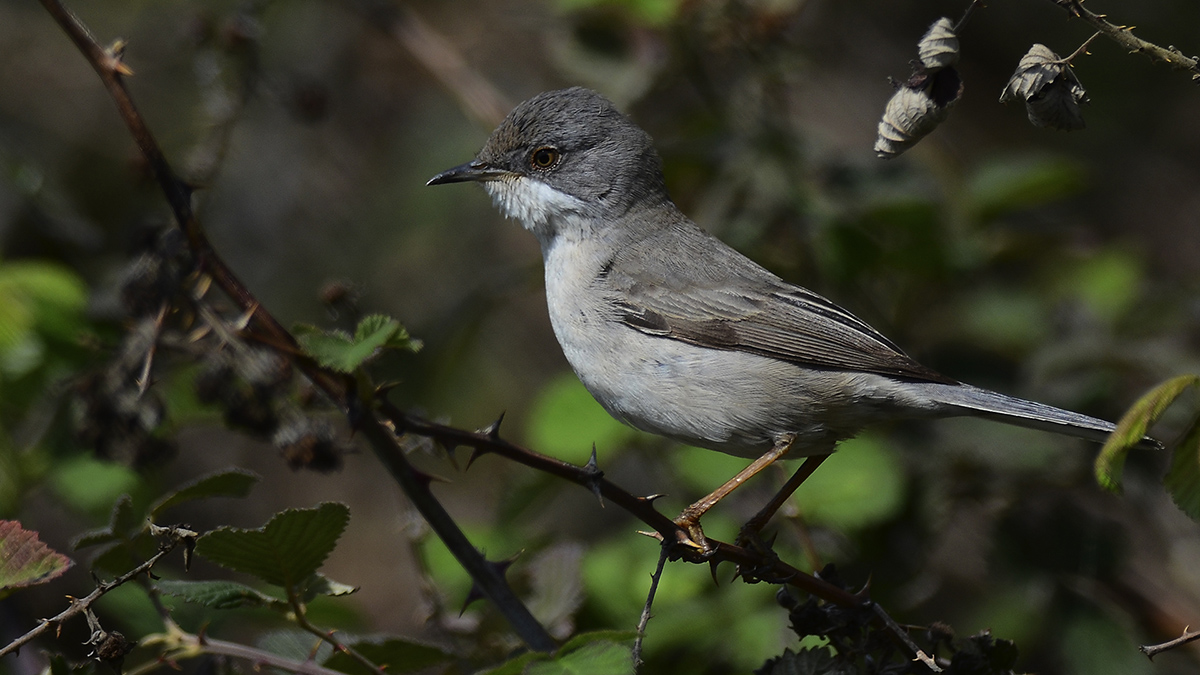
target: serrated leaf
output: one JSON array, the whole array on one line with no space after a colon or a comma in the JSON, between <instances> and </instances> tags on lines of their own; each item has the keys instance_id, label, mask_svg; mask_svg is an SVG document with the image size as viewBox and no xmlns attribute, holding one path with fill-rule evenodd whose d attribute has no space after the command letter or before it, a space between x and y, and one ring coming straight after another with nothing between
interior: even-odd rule
<instances>
[{"instance_id":1,"label":"serrated leaf","mask_svg":"<svg viewBox=\"0 0 1200 675\"><path fill-rule=\"evenodd\" d=\"M362 342L383 331L388 332L388 337L382 346L388 348L409 350L415 352L421 350L422 342L411 337L405 327L398 321L381 313L365 316L357 325L355 337L356 341Z\"/></svg>"},{"instance_id":2,"label":"serrated leaf","mask_svg":"<svg viewBox=\"0 0 1200 675\"><path fill-rule=\"evenodd\" d=\"M0 592L45 583L59 576L72 566L73 562L64 555L53 550L40 541L37 532L26 530L16 521L0 520Z\"/></svg>"},{"instance_id":3,"label":"serrated leaf","mask_svg":"<svg viewBox=\"0 0 1200 675\"><path fill-rule=\"evenodd\" d=\"M522 675L530 664L535 662L548 660L551 657L545 653L529 651L522 654L494 668L485 671L481 671L475 675Z\"/></svg>"},{"instance_id":4,"label":"serrated leaf","mask_svg":"<svg viewBox=\"0 0 1200 675\"><path fill-rule=\"evenodd\" d=\"M398 637L362 639L347 645L372 662L389 673L404 673L422 670L453 659L454 655L434 646ZM369 669L342 652L335 652L322 664L329 668L353 675L377 675L377 672Z\"/></svg>"},{"instance_id":5,"label":"serrated leaf","mask_svg":"<svg viewBox=\"0 0 1200 675\"><path fill-rule=\"evenodd\" d=\"M311 509L290 509L276 514L264 527L253 530L225 527L211 531L198 540L196 553L224 567L249 574L292 591L317 570L334 547L349 520L349 510L344 504L328 502Z\"/></svg>"},{"instance_id":6,"label":"serrated leaf","mask_svg":"<svg viewBox=\"0 0 1200 675\"><path fill-rule=\"evenodd\" d=\"M1097 481L1102 488L1114 493L1120 493L1124 461L1129 450L1142 440L1147 430L1184 391L1200 383L1200 376L1185 375L1175 377L1161 384L1138 400L1123 416L1097 456L1094 469Z\"/></svg>"},{"instance_id":7,"label":"serrated leaf","mask_svg":"<svg viewBox=\"0 0 1200 675\"><path fill-rule=\"evenodd\" d=\"M416 351L421 347L420 341L412 339L399 321L382 314L374 314L363 318L359 323L353 337L341 330L323 330L311 325L302 324L294 327L293 332L302 348L322 365L341 372L350 373L371 359L382 348L395 348Z\"/></svg>"},{"instance_id":8,"label":"serrated leaf","mask_svg":"<svg viewBox=\"0 0 1200 675\"><path fill-rule=\"evenodd\" d=\"M315 573L302 583L301 597L304 602L308 602L320 595L332 597L339 597L352 594L358 591L359 587L352 586L335 581L319 573Z\"/></svg>"},{"instance_id":9,"label":"serrated leaf","mask_svg":"<svg viewBox=\"0 0 1200 675\"><path fill-rule=\"evenodd\" d=\"M372 314L361 319L356 327L355 336L355 342L361 342L371 339L378 339L379 334L385 334L383 340L385 342L400 329L400 322L383 314Z\"/></svg>"},{"instance_id":10,"label":"serrated leaf","mask_svg":"<svg viewBox=\"0 0 1200 675\"><path fill-rule=\"evenodd\" d=\"M482 672L477 675L514 675L601 674L633 673L632 658L632 643L636 638L636 631L608 630L583 633L570 638L554 655L537 652L526 652L492 669Z\"/></svg>"},{"instance_id":11,"label":"serrated leaf","mask_svg":"<svg viewBox=\"0 0 1200 675\"><path fill-rule=\"evenodd\" d=\"M1163 481L1165 487L1178 507L1194 520L1200 520L1200 417L1197 417L1174 450L1170 467Z\"/></svg>"},{"instance_id":12,"label":"serrated leaf","mask_svg":"<svg viewBox=\"0 0 1200 675\"><path fill-rule=\"evenodd\" d=\"M332 645L308 632L297 629L282 629L265 633L258 638L255 643L258 648L300 662L308 661L321 662L326 659L332 652Z\"/></svg>"},{"instance_id":13,"label":"serrated leaf","mask_svg":"<svg viewBox=\"0 0 1200 675\"><path fill-rule=\"evenodd\" d=\"M852 663L837 663L828 649L824 648L815 649L804 649L794 652L789 649L785 650L783 654L767 661L763 666L754 672L764 675L854 675L856 670Z\"/></svg>"},{"instance_id":14,"label":"serrated leaf","mask_svg":"<svg viewBox=\"0 0 1200 675\"><path fill-rule=\"evenodd\" d=\"M200 478L177 489L173 492L164 496L151 507L150 517L155 520L162 511L188 501L212 497L245 497L260 479L258 475L242 469L231 469L211 474Z\"/></svg>"},{"instance_id":15,"label":"serrated leaf","mask_svg":"<svg viewBox=\"0 0 1200 675\"><path fill-rule=\"evenodd\" d=\"M391 337L384 331L374 334L364 341L357 342L341 331L323 332L297 336L298 341L304 350L322 365L340 372L348 373L352 372L368 360Z\"/></svg>"},{"instance_id":16,"label":"serrated leaf","mask_svg":"<svg viewBox=\"0 0 1200 675\"><path fill-rule=\"evenodd\" d=\"M637 630L617 630L600 630L581 633L574 636L560 647L559 652L564 653L570 652L592 643L603 642L631 642L637 639Z\"/></svg>"},{"instance_id":17,"label":"serrated leaf","mask_svg":"<svg viewBox=\"0 0 1200 675\"><path fill-rule=\"evenodd\" d=\"M249 586L235 582L219 581L159 580L156 585L161 592L194 603L217 609L231 609L247 607L269 607L286 611L290 607L286 602L263 593Z\"/></svg>"},{"instance_id":18,"label":"serrated leaf","mask_svg":"<svg viewBox=\"0 0 1200 675\"><path fill-rule=\"evenodd\" d=\"M627 673L631 675L636 671L633 666L631 646L605 641L592 643L565 654L560 650L561 655L553 660L530 665L525 671L526 675L621 675Z\"/></svg>"}]
</instances>

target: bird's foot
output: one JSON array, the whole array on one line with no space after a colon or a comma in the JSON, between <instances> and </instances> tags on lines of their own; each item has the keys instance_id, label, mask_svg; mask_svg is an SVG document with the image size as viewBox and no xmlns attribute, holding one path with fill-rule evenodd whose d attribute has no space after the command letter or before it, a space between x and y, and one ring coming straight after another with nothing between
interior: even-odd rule
<instances>
[{"instance_id":1,"label":"bird's foot","mask_svg":"<svg viewBox=\"0 0 1200 675\"><path fill-rule=\"evenodd\" d=\"M701 527L699 519L703 512L696 513L692 506L685 509L674 521L680 529L677 534L679 544L695 550L703 554L709 553L714 549L705 536Z\"/></svg>"}]
</instances>

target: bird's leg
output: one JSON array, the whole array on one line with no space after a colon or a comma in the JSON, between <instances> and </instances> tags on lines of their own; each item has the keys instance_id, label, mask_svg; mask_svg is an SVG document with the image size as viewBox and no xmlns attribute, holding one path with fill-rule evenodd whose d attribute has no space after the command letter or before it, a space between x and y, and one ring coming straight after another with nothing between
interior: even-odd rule
<instances>
[{"instance_id":1,"label":"bird's leg","mask_svg":"<svg viewBox=\"0 0 1200 675\"><path fill-rule=\"evenodd\" d=\"M784 455L790 450L795 439L791 434L776 440L773 447L728 481L705 497L685 508L675 520L675 523L686 531L691 543L706 551L709 547L700 526L699 519L711 508L740 485Z\"/></svg>"},{"instance_id":2,"label":"bird's leg","mask_svg":"<svg viewBox=\"0 0 1200 675\"><path fill-rule=\"evenodd\" d=\"M742 528L736 540L739 545L745 545L750 542L757 540L759 534L769 520L805 480L829 457L831 453L808 456L804 462L768 503L753 516Z\"/></svg>"}]
</instances>

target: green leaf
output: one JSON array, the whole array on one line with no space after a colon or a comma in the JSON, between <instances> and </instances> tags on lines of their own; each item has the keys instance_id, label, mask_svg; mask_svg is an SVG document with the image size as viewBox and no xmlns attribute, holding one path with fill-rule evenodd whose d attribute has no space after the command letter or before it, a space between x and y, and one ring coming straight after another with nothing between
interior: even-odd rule
<instances>
[{"instance_id":1,"label":"green leaf","mask_svg":"<svg viewBox=\"0 0 1200 675\"><path fill-rule=\"evenodd\" d=\"M210 497L245 497L260 479L258 475L242 469L230 469L205 476L183 486L164 496L153 505L150 511L150 517L155 520L162 511L185 502Z\"/></svg>"},{"instance_id":2,"label":"green leaf","mask_svg":"<svg viewBox=\"0 0 1200 675\"><path fill-rule=\"evenodd\" d=\"M349 374L372 358L383 348L394 348L415 351L421 349L421 342L410 337L399 321L381 314L374 314L363 318L359 323L353 337L343 331L337 330L326 331L310 325L299 325L294 328L297 340L303 349L323 366Z\"/></svg>"},{"instance_id":3,"label":"green leaf","mask_svg":"<svg viewBox=\"0 0 1200 675\"><path fill-rule=\"evenodd\" d=\"M559 652L564 653L573 651L587 645L600 642L633 642L637 637L637 630L600 630L581 633L574 636L561 646Z\"/></svg>"},{"instance_id":4,"label":"green leaf","mask_svg":"<svg viewBox=\"0 0 1200 675\"><path fill-rule=\"evenodd\" d=\"M396 320L386 315L380 314L372 314L361 319L356 329L355 340L361 342L376 339L381 332L387 333L388 337L382 346L386 348L403 349L415 352L420 350L423 345L421 341L411 337L405 328Z\"/></svg>"},{"instance_id":5,"label":"green leaf","mask_svg":"<svg viewBox=\"0 0 1200 675\"><path fill-rule=\"evenodd\" d=\"M827 648L815 648L813 649L802 649L796 652L789 649L785 650L783 654L767 661L763 666L755 672L761 675L854 675L857 671L853 663L837 662Z\"/></svg>"},{"instance_id":6,"label":"green leaf","mask_svg":"<svg viewBox=\"0 0 1200 675\"><path fill-rule=\"evenodd\" d=\"M267 607L286 612L290 608L287 602L263 593L249 586L235 582L223 581L160 580L155 584L161 592L194 603L217 609L232 609L248 607Z\"/></svg>"},{"instance_id":7,"label":"green leaf","mask_svg":"<svg viewBox=\"0 0 1200 675\"><path fill-rule=\"evenodd\" d=\"M384 670L388 673L406 673L426 669L454 659L454 655L434 646L398 637L360 639L347 645ZM326 667L353 675L377 675L376 671L368 669L343 652L335 652L323 663Z\"/></svg>"},{"instance_id":8,"label":"green leaf","mask_svg":"<svg viewBox=\"0 0 1200 675\"><path fill-rule=\"evenodd\" d=\"M1164 485L1178 507L1194 520L1200 520L1200 417L1197 417L1174 449L1170 468L1164 478Z\"/></svg>"},{"instance_id":9,"label":"green leaf","mask_svg":"<svg viewBox=\"0 0 1200 675\"><path fill-rule=\"evenodd\" d=\"M69 558L51 549L39 540L37 532L25 530L17 521L0 520L0 592L45 583L63 574L73 563Z\"/></svg>"},{"instance_id":10,"label":"green leaf","mask_svg":"<svg viewBox=\"0 0 1200 675\"><path fill-rule=\"evenodd\" d=\"M319 573L315 573L305 580L300 593L302 600L307 603L320 595L332 597L339 597L352 594L358 591L358 587L340 583L330 579Z\"/></svg>"},{"instance_id":11,"label":"green leaf","mask_svg":"<svg viewBox=\"0 0 1200 675\"><path fill-rule=\"evenodd\" d=\"M537 652L526 652L492 669L482 672L477 675L582 675L586 674L605 675L615 675L634 672L632 661L632 643L636 636L636 631L597 631L579 634L560 647L554 655Z\"/></svg>"},{"instance_id":12,"label":"green leaf","mask_svg":"<svg viewBox=\"0 0 1200 675\"><path fill-rule=\"evenodd\" d=\"M560 650L558 657L551 661L531 664L525 671L526 675L618 675L626 673L632 675L635 671L633 666L631 646L612 642L595 642L565 654Z\"/></svg>"},{"instance_id":13,"label":"green leaf","mask_svg":"<svg viewBox=\"0 0 1200 675\"><path fill-rule=\"evenodd\" d=\"M260 636L255 643L258 648L293 660L303 662L307 661L322 662L332 653L333 649L329 643L308 632L298 629L282 629L268 632Z\"/></svg>"},{"instance_id":14,"label":"green leaf","mask_svg":"<svg viewBox=\"0 0 1200 675\"><path fill-rule=\"evenodd\" d=\"M494 668L476 673L476 675L523 675L530 663L548 660L551 657L541 652L526 652Z\"/></svg>"},{"instance_id":15,"label":"green leaf","mask_svg":"<svg viewBox=\"0 0 1200 675\"><path fill-rule=\"evenodd\" d=\"M54 263L34 261L19 261L0 264L0 353L26 340L30 330L69 341L82 326L82 315L87 299L87 287L80 278L67 268Z\"/></svg>"},{"instance_id":16,"label":"green leaf","mask_svg":"<svg viewBox=\"0 0 1200 675\"><path fill-rule=\"evenodd\" d=\"M131 497L126 494L117 499L113 506L108 525L104 527L86 532L72 540L71 545L74 550L114 541L123 541L134 533L135 528L140 531L141 527L140 518L134 514Z\"/></svg>"},{"instance_id":17,"label":"green leaf","mask_svg":"<svg viewBox=\"0 0 1200 675\"><path fill-rule=\"evenodd\" d=\"M1118 423L1116 428L1105 443L1096 459L1094 469L1097 481L1102 488L1114 493L1120 493L1124 461L1129 450L1145 436L1147 430L1184 391L1200 383L1200 376L1186 375L1173 378L1161 384L1138 400L1125 414Z\"/></svg>"},{"instance_id":18,"label":"green leaf","mask_svg":"<svg viewBox=\"0 0 1200 675\"><path fill-rule=\"evenodd\" d=\"M224 567L253 575L269 583L281 586L291 592L317 570L333 549L349 520L349 510L344 504L328 502L311 509L291 509L278 513L264 527L253 530L225 527L211 531L198 540L195 552Z\"/></svg>"},{"instance_id":19,"label":"green leaf","mask_svg":"<svg viewBox=\"0 0 1200 675\"><path fill-rule=\"evenodd\" d=\"M808 519L840 529L849 530L869 526L895 515L903 502L905 474L893 451L877 436L867 434L842 442L835 453L807 480L793 498Z\"/></svg>"}]
</instances>

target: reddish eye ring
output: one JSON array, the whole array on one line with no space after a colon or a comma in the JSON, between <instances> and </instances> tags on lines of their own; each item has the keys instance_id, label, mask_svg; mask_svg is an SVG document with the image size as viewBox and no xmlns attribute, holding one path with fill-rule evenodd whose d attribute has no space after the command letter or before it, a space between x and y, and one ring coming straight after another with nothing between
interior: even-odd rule
<instances>
[{"instance_id":1,"label":"reddish eye ring","mask_svg":"<svg viewBox=\"0 0 1200 675\"><path fill-rule=\"evenodd\" d=\"M560 158L560 153L557 148L549 146L544 146L536 149L530 154L530 163L533 168L538 169L548 169L554 166Z\"/></svg>"}]
</instances>

